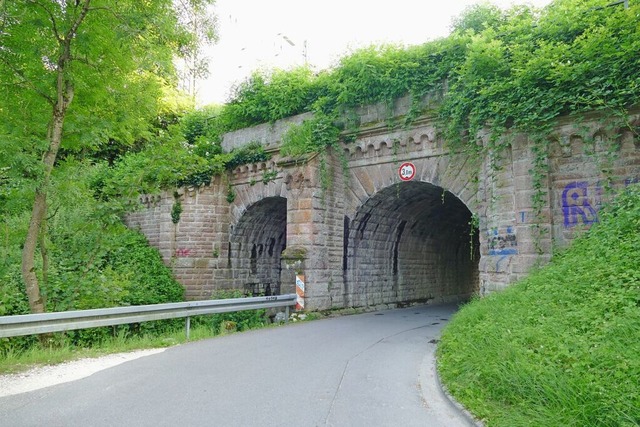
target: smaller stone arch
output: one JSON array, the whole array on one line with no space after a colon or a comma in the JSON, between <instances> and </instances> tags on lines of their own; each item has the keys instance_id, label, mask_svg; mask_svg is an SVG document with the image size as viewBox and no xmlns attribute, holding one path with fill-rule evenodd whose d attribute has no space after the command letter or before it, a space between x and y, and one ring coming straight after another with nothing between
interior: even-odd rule
<instances>
[{"instance_id":1,"label":"smaller stone arch","mask_svg":"<svg viewBox=\"0 0 640 427\"><path fill-rule=\"evenodd\" d=\"M384 149L388 151L392 151L395 144L395 141L392 139L387 139L389 140L384 140L380 141L379 150L382 150L383 145L384 147Z\"/></svg>"},{"instance_id":2,"label":"smaller stone arch","mask_svg":"<svg viewBox=\"0 0 640 427\"><path fill-rule=\"evenodd\" d=\"M418 133L413 137L414 143L418 145L422 145L426 149L434 149L438 148L438 143L436 139L435 129L429 129L429 130Z\"/></svg>"},{"instance_id":3,"label":"smaller stone arch","mask_svg":"<svg viewBox=\"0 0 640 427\"><path fill-rule=\"evenodd\" d=\"M232 287L236 289L242 289L255 295L262 294L280 294L281 255L286 247L287 211L287 198L276 196L265 198L249 206L238 221L231 228L229 240L228 267L233 270Z\"/></svg>"},{"instance_id":4,"label":"smaller stone arch","mask_svg":"<svg viewBox=\"0 0 640 427\"><path fill-rule=\"evenodd\" d=\"M627 151L640 150L640 116L633 116L629 118L627 125L617 129L618 141L623 150Z\"/></svg>"}]
</instances>

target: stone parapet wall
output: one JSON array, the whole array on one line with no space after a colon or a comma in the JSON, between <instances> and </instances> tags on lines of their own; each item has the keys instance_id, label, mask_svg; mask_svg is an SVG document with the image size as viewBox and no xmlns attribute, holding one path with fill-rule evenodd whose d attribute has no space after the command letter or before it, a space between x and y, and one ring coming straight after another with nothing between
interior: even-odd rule
<instances>
[{"instance_id":1,"label":"stone parapet wall","mask_svg":"<svg viewBox=\"0 0 640 427\"><path fill-rule=\"evenodd\" d=\"M268 150L272 149L277 150L283 135L288 130L291 125L299 124L311 117L312 113L306 113L279 120L273 124L267 123L227 133L223 137L221 145L224 151L228 152L246 145L250 143L257 143L263 146Z\"/></svg>"}]
</instances>

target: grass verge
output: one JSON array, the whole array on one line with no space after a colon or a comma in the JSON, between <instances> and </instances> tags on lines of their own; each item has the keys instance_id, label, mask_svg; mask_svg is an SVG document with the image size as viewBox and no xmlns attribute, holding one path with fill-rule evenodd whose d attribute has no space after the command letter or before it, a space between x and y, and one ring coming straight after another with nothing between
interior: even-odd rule
<instances>
[{"instance_id":1,"label":"grass verge","mask_svg":"<svg viewBox=\"0 0 640 427\"><path fill-rule=\"evenodd\" d=\"M0 374L17 373L41 365L51 365L74 360L142 349L161 348L187 343L184 321L172 321L173 328L164 327L160 328L153 327L153 322L146 322L147 328L145 333L128 333L129 329L120 330L117 334L109 336L97 342L91 340L91 345L85 346L71 339L70 335L66 333L54 333L46 342L36 341L26 348L20 341L18 336L16 345L12 345L11 339L3 339L0 355ZM197 316L192 317L189 342L211 338L227 333L262 328L272 325L267 320L264 310L253 310L233 313ZM92 329L85 329L83 333L92 334ZM96 332L105 328L94 328Z\"/></svg>"},{"instance_id":2,"label":"grass verge","mask_svg":"<svg viewBox=\"0 0 640 427\"><path fill-rule=\"evenodd\" d=\"M550 264L502 292L472 301L460 310L445 329L437 352L439 372L443 382L453 396L488 426L639 426L640 421L640 189L637 185L628 188L601 216L601 222L580 238L567 250L555 257Z\"/></svg>"}]
</instances>

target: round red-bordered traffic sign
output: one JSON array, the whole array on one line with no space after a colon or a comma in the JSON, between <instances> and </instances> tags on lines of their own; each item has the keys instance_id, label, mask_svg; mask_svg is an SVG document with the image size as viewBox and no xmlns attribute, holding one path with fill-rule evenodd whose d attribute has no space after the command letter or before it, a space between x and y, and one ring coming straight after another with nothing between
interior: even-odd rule
<instances>
[{"instance_id":1,"label":"round red-bordered traffic sign","mask_svg":"<svg viewBox=\"0 0 640 427\"><path fill-rule=\"evenodd\" d=\"M399 167L398 172L400 179L404 181L408 181L412 180L415 176L416 170L416 168L414 164L409 162L405 162Z\"/></svg>"}]
</instances>

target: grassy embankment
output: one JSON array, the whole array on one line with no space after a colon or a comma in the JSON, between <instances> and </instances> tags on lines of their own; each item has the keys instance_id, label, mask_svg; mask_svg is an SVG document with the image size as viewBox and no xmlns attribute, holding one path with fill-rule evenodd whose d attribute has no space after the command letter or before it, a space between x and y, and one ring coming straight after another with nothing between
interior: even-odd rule
<instances>
[{"instance_id":1,"label":"grassy embankment","mask_svg":"<svg viewBox=\"0 0 640 427\"><path fill-rule=\"evenodd\" d=\"M640 185L630 186L601 217L601 222L580 238L567 250L555 256L551 263L505 291L471 302L459 311L445 330L438 351L438 365L442 380L453 396L488 426L640 426Z\"/></svg>"}]
</instances>

